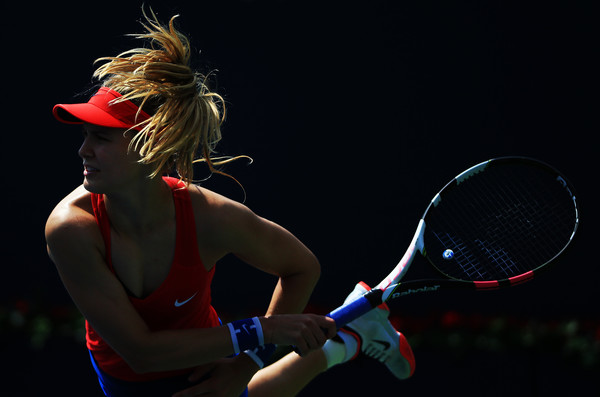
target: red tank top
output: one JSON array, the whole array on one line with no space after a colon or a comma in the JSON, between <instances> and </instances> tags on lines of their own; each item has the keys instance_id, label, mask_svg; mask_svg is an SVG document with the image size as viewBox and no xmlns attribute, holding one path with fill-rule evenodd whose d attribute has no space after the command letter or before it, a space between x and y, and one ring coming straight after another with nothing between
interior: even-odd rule
<instances>
[{"instance_id":1,"label":"red tank top","mask_svg":"<svg viewBox=\"0 0 600 397\"><path fill-rule=\"evenodd\" d=\"M148 326L151 331L174 329L204 328L219 326L219 320L216 312L211 305L210 285L214 274L214 266L209 272L205 269L197 249L196 228L190 196L185 184L177 179L164 177L165 181L171 188L175 205L176 219L176 244L174 257L169 274L160 286L148 296L142 299L130 296L129 300ZM158 379L190 372L190 369L157 373L137 374L127 364L95 331L86 320L86 335L87 345L101 369L109 375L119 379L131 381L144 381ZM104 239L106 256L106 261L110 269L114 273L111 256L111 237L109 220L105 208L103 195L92 194L91 198L95 217Z\"/></svg>"}]
</instances>

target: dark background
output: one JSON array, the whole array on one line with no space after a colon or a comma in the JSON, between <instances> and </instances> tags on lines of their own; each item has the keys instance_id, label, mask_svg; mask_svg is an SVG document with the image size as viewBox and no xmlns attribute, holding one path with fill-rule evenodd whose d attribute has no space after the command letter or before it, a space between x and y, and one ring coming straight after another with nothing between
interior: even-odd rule
<instances>
[{"instance_id":1,"label":"dark background","mask_svg":"<svg viewBox=\"0 0 600 397\"><path fill-rule=\"evenodd\" d=\"M393 320L409 338L416 354L417 372L411 380L398 382L379 364L366 360L340 366L317 378L301 395L323 395L333 390L356 396L371 390L400 395L448 393L529 396L599 390L600 320L596 282L600 273L590 226L598 217L593 205L598 126L591 110L597 95L592 85L593 53L597 51L592 10L578 2L426 1L244 1L149 2L163 22L179 12L178 27L193 41L195 66L205 72L217 70L211 86L226 98L228 111L220 153L231 155L245 154L255 158L252 166L242 161L226 168L245 186L247 204L256 212L288 228L313 250L322 263L322 276L308 310L324 313L339 305L358 280L375 285L401 257L429 200L447 181L469 166L497 156L522 155L539 158L562 170L576 187L582 222L575 242L553 270L524 287L482 294L448 293L410 297L391 305ZM53 104L87 100L79 95L92 85L93 62L97 57L114 55L136 44L123 34L140 32L141 4L129 2L110 4L79 2L11 3L2 5L3 37L4 184L2 189L4 274L0 294L0 326L3 369L0 395L31 396L48 392L65 396L100 395L81 338L81 321L45 253L43 225L54 205L81 182L78 128L57 124L50 114ZM214 305L224 318L264 311L274 281L230 258L219 264L213 291ZM204 184L239 201L245 199L242 190L227 178L214 176ZM419 275L418 264L408 274Z\"/></svg>"}]
</instances>

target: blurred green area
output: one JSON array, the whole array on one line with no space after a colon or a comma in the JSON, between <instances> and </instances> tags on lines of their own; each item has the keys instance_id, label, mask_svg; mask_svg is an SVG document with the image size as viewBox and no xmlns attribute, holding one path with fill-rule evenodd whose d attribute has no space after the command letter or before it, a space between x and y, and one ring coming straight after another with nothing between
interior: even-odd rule
<instances>
[{"instance_id":1,"label":"blurred green area","mask_svg":"<svg viewBox=\"0 0 600 397\"><path fill-rule=\"evenodd\" d=\"M392 323L405 334L415 351L422 350L434 351L459 358L478 352L499 353L522 352L522 351L550 353L585 371L600 371L600 318L565 318L557 319L460 313L456 311L447 311L425 316L391 316ZM32 351L41 351L54 338L71 341L76 344L85 345L85 327L83 318L73 305L46 305L42 302L18 300L0 306L0 338L2 345L16 343L23 348Z\"/></svg>"}]
</instances>

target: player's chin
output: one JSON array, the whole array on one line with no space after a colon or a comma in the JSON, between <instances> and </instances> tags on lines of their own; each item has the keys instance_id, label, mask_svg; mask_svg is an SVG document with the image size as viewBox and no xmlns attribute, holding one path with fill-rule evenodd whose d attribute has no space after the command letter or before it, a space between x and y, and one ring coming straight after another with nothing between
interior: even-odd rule
<instances>
[{"instance_id":1,"label":"player's chin","mask_svg":"<svg viewBox=\"0 0 600 397\"><path fill-rule=\"evenodd\" d=\"M99 194L103 194L106 193L106 187L99 181L92 178L84 177L83 183L83 187L88 191L91 193Z\"/></svg>"}]
</instances>

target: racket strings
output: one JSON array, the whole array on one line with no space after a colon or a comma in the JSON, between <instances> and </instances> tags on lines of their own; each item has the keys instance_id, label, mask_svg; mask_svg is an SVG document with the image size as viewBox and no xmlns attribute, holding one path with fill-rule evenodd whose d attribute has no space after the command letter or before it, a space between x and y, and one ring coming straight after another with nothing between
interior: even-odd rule
<instances>
[{"instance_id":1,"label":"racket strings","mask_svg":"<svg viewBox=\"0 0 600 397\"><path fill-rule=\"evenodd\" d=\"M538 167L525 167L521 164L515 165L506 164L488 169L469 178L441 193L441 200L438 206L429 210L426 219L426 233L434 237L427 241L428 257L441 272L453 278L475 281L497 280L513 277L530 271L548 262L561 252L573 233L574 206L571 198L555 176ZM443 260L441 253L451 249L454 254L450 260Z\"/></svg>"}]
</instances>

